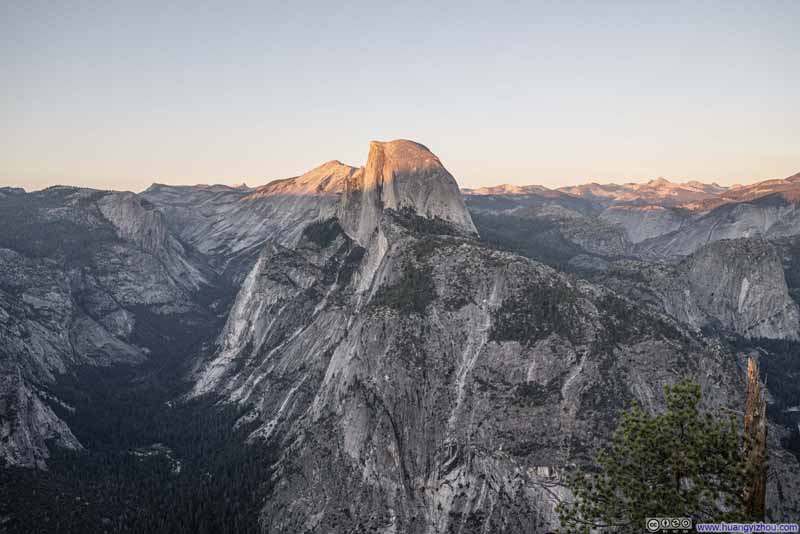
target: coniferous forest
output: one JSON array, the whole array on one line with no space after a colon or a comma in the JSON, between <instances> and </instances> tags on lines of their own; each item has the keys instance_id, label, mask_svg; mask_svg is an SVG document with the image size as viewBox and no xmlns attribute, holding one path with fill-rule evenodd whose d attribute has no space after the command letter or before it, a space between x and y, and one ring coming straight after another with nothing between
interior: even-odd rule
<instances>
[{"instance_id":1,"label":"coniferous forest","mask_svg":"<svg viewBox=\"0 0 800 534\"><path fill-rule=\"evenodd\" d=\"M271 447L261 442L254 446L244 445L250 429L245 424L233 429L239 415L231 406L220 407L210 398L186 403L174 402L181 362L167 358L139 367L83 368L74 374L63 376L51 391L76 410L67 410L56 404L51 407L67 422L86 450L74 452L52 447L47 470L7 467L0 470L0 532L34 534L73 532L91 533L258 533L259 512L265 496L270 490Z\"/></svg>"}]
</instances>

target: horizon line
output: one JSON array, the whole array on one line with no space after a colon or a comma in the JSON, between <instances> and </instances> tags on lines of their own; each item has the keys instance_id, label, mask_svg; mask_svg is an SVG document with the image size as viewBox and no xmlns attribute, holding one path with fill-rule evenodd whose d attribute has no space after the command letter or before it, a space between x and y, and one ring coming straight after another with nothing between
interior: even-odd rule
<instances>
[{"instance_id":1,"label":"horizon line","mask_svg":"<svg viewBox=\"0 0 800 534\"><path fill-rule=\"evenodd\" d=\"M739 181L729 185L719 184L720 181L728 181L719 178L709 181L694 179L667 178L660 175L654 178L625 178L608 180L589 178L576 183L553 187L534 182L525 183L503 182L497 182L469 187L460 185L458 178L453 176L461 191L472 191L506 186L519 188L534 187L540 187L552 191L589 185L596 185L607 186L644 185L661 180L674 185L684 185L697 184L720 187L727 189L744 186L748 186L768 181L785 180L800 175L800 171L789 176ZM57 183L37 188L27 188L21 185L7 184L0 184L0 189L22 189L27 193L38 192L53 188L64 187L102 191L127 192L139 194L156 185L171 187L226 187L232 189L243 189L256 190L274 183L303 176L303 173L281 178L272 179L253 186L247 183L253 180L244 179L228 182L170 183L160 180L156 177L148 186L140 190L106 188L83 185L75 185L68 183ZM332 161L358 169L364 166L355 166L343 163L338 160L330 160L311 169L315 169Z\"/></svg>"}]
</instances>

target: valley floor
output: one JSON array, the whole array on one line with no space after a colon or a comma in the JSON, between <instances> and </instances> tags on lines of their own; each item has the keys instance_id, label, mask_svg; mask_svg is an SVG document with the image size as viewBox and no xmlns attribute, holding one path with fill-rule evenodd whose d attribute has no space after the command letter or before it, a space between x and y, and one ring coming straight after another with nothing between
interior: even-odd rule
<instances>
[{"instance_id":1,"label":"valley floor","mask_svg":"<svg viewBox=\"0 0 800 534\"><path fill-rule=\"evenodd\" d=\"M234 409L216 407L212 398L188 403L172 402L178 383L177 362L158 363L139 367L83 368L59 381L52 391L75 410L61 409L59 416L65 419L87 450L75 453L52 447L48 471L20 468L0 468L0 532L9 534L82 533L241 533L258 532L259 511L269 487L269 467L273 461L272 451L263 446L251 447L242 445L249 429L231 430L238 415Z\"/></svg>"}]
</instances>

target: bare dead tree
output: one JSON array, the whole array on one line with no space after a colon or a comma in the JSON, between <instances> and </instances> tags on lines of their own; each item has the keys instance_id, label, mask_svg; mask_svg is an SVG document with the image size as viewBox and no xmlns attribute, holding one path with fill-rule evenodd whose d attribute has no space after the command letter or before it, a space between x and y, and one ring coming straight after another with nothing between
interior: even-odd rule
<instances>
[{"instance_id":1,"label":"bare dead tree","mask_svg":"<svg viewBox=\"0 0 800 534\"><path fill-rule=\"evenodd\" d=\"M754 520L763 520L765 513L765 503L767 472L767 456L766 445L767 429L765 393L759 380L758 364L751 356L748 361L747 380L747 394L744 417L744 430L747 458L746 483L744 493L745 512Z\"/></svg>"}]
</instances>

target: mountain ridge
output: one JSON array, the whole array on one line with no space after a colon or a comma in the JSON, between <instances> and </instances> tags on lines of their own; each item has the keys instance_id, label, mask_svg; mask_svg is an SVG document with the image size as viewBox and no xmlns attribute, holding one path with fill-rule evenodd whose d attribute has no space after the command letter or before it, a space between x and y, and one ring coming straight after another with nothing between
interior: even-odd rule
<instances>
[{"instance_id":1,"label":"mountain ridge","mask_svg":"<svg viewBox=\"0 0 800 534\"><path fill-rule=\"evenodd\" d=\"M308 226L293 247L269 242L241 289L215 353L197 371L193 395L219 394L245 411L240 424L256 425L251 442L279 445L283 452L275 467L283 486L266 504L261 519L271 532L312 531L324 524L332 532L345 532L352 519L377 530L428 533L472 525L477 529L522 532L556 525L555 503L567 495L549 484L567 461L572 444L584 453L598 443L598 429L587 429L607 411L596 404L631 398L652 406L671 365L695 375L708 388L711 374L725 383L713 397L719 402L733 402L736 393L723 393L740 379L733 357L704 338L696 325L690 333L666 313L636 309L608 288L575 279L542 264L483 245L461 220L470 213L449 211L448 203L420 204L403 190L405 178L416 188L419 169L450 184L438 161L421 152L427 166L415 165L416 156L397 163L382 144L373 144L363 174L353 174L336 216ZM490 512L494 506L518 510L512 526ZM508 445L511 459L491 452L498 442ZM571 445L560 445L547 437L568 435ZM310 503L329 503L322 512Z\"/></svg>"},{"instance_id":2,"label":"mountain ridge","mask_svg":"<svg viewBox=\"0 0 800 534\"><path fill-rule=\"evenodd\" d=\"M715 182L709 183L692 180L684 182L673 182L665 178L661 177L644 182L604 183L591 182L577 185L552 188L535 184L527 185L505 184L494 186L484 186L477 188L461 188L464 195L506 195L510 196L535 194L546 195L559 192L577 197L586 198L609 205L633 205L650 204L687 209L693 211L707 211L726 203L754 200L775 193L783 193L790 202L797 202L800 196L800 173L781 179L769 179L746 185L722 186Z\"/></svg>"},{"instance_id":3,"label":"mountain ridge","mask_svg":"<svg viewBox=\"0 0 800 534\"><path fill-rule=\"evenodd\" d=\"M771 200L722 206L699 216L677 207L624 202L612 205L560 191L504 188L463 195L454 177L428 148L411 140L371 141L365 165L357 168L333 159L301 175L250 188L153 185L139 195L58 186L43 192L0 195L6 230L0 237L0 320L0 351L14 350L12 366L0 366L0 394L17 415L13 425L0 427L0 436L12 435L0 453L17 464L47 467L47 440L75 449L87 446L69 430L76 413L62 411L50 387L86 364L115 370L121 365L147 366L156 376L139 376L131 391L141 392L169 364L179 373L167 392L160 391L155 415L178 406L218 406L232 415L222 434L243 436L235 447L275 452L267 467L270 491L258 505L261 531L346 533L358 529L423 534L452 531L520 533L558 528L557 501L569 497L562 480L572 466L588 463L609 437L619 411L636 402L650 410L662 409L661 388L688 374L701 384L707 409L739 410L742 402L743 378L734 340L796 342L800 312L790 296L798 280L783 273L795 248L792 207ZM776 425L770 434L776 454L767 493L773 518L799 513L800 465L779 444L790 430ZM783 240L778 247L759 235L731 241L766 221ZM696 233L680 251L670 247L691 228ZM642 185L643 192L672 188L662 180ZM493 239L513 234L519 239L499 246ZM76 377L75 391L94 386ZM549 266L538 260L546 246ZM48 372L29 372L31 362Z\"/></svg>"}]
</instances>

